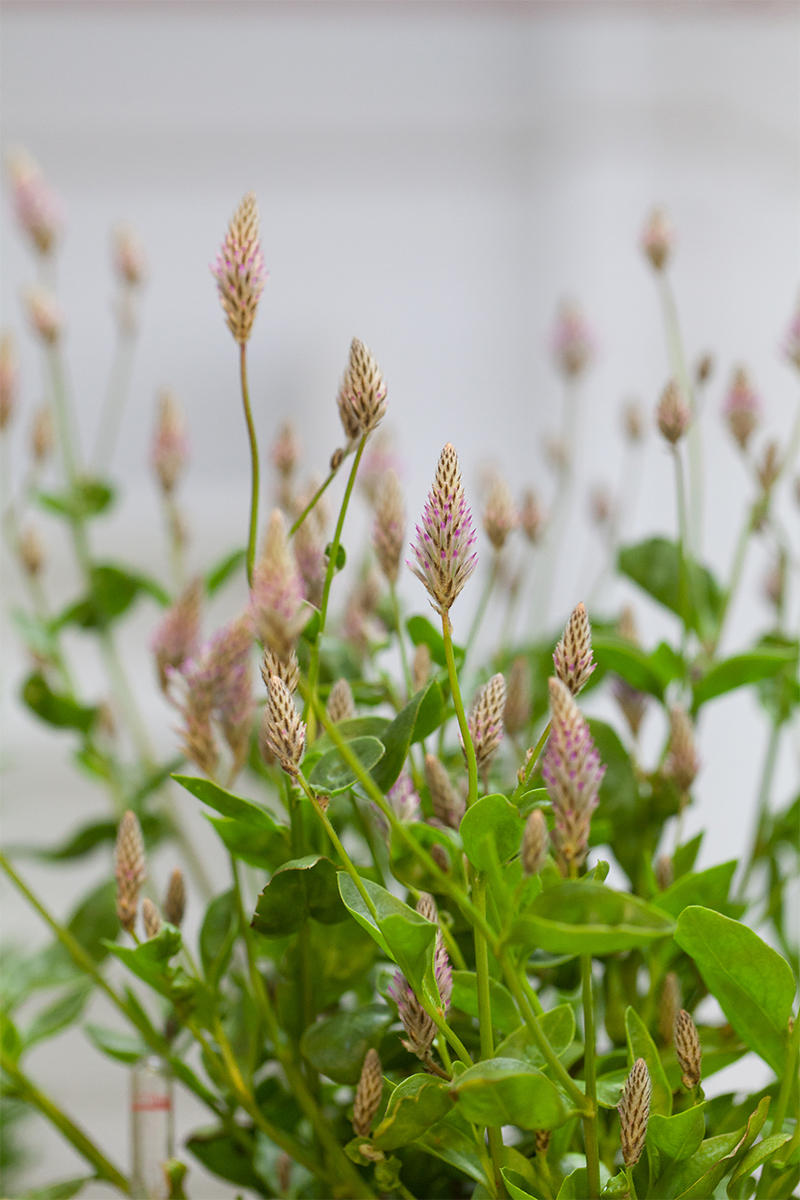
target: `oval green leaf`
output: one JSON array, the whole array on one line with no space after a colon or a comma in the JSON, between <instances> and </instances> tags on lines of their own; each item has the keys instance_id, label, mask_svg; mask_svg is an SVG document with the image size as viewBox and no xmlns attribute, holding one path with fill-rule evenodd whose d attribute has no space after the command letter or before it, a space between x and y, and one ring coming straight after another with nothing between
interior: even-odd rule
<instances>
[{"instance_id":1,"label":"oval green leaf","mask_svg":"<svg viewBox=\"0 0 800 1200\"><path fill-rule=\"evenodd\" d=\"M512 1124L524 1129L552 1129L561 1124L566 1115L560 1095L552 1082L541 1072L530 1067L526 1062L511 1059L496 1058L483 1061L468 1069L454 1081L452 1090L456 1097L461 1114L468 1120L479 1124L492 1125Z\"/></svg>"},{"instance_id":2,"label":"oval green leaf","mask_svg":"<svg viewBox=\"0 0 800 1200\"><path fill-rule=\"evenodd\" d=\"M510 941L531 951L538 948L557 954L609 954L647 945L671 934L674 927L672 920L659 910L629 894L615 891L601 884L564 881L542 892L512 926Z\"/></svg>"}]
</instances>

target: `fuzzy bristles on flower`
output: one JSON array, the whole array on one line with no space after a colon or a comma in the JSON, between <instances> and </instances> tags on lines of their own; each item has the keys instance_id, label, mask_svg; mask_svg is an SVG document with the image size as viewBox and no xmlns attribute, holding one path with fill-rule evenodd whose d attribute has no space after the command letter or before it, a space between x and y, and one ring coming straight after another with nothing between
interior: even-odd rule
<instances>
[{"instance_id":1,"label":"fuzzy bristles on flower","mask_svg":"<svg viewBox=\"0 0 800 1200\"><path fill-rule=\"evenodd\" d=\"M656 271L662 271L666 265L672 251L674 236L672 225L662 209L656 208L651 213L644 228L641 239L642 250Z\"/></svg>"},{"instance_id":2,"label":"fuzzy bristles on flower","mask_svg":"<svg viewBox=\"0 0 800 1200\"><path fill-rule=\"evenodd\" d=\"M249 192L243 199L231 220L228 231L215 263L211 269L216 279L220 301L226 315L228 327L236 341L242 345L248 341L267 276L259 238L259 220L255 194Z\"/></svg>"},{"instance_id":3,"label":"fuzzy bristles on flower","mask_svg":"<svg viewBox=\"0 0 800 1200\"><path fill-rule=\"evenodd\" d=\"M670 379L663 391L656 410L656 419L659 430L667 442L674 447L684 436L689 428L691 417L689 407L679 386L676 381Z\"/></svg>"},{"instance_id":4,"label":"fuzzy bristles on flower","mask_svg":"<svg viewBox=\"0 0 800 1200\"><path fill-rule=\"evenodd\" d=\"M509 535L519 523L519 518L511 492L505 479L497 474L491 479L483 515L483 528L496 552L502 549Z\"/></svg>"},{"instance_id":5,"label":"fuzzy bristles on flower","mask_svg":"<svg viewBox=\"0 0 800 1200\"><path fill-rule=\"evenodd\" d=\"M296 777L303 757L305 747L306 727L296 710L291 693L281 679L276 676L271 676L268 681L268 696L264 717L264 736L266 743L278 761L283 770L290 776Z\"/></svg>"},{"instance_id":6,"label":"fuzzy bristles on flower","mask_svg":"<svg viewBox=\"0 0 800 1200\"><path fill-rule=\"evenodd\" d=\"M142 919L146 938L149 940L157 936L161 929L163 924L161 916L156 905L149 898L145 897L142 902Z\"/></svg>"},{"instance_id":7,"label":"fuzzy bristles on flower","mask_svg":"<svg viewBox=\"0 0 800 1200\"><path fill-rule=\"evenodd\" d=\"M422 892L417 902L416 910L419 914L437 926L437 930L434 954L434 973L442 1004L441 1009L442 1015L446 1016L449 1010L453 989L452 968L439 923L438 911L434 898L428 893Z\"/></svg>"},{"instance_id":8,"label":"fuzzy bristles on flower","mask_svg":"<svg viewBox=\"0 0 800 1200\"><path fill-rule=\"evenodd\" d=\"M519 511L519 519L521 527L528 541L533 545L537 544L541 539L546 521L546 515L536 495L532 489L527 489L523 494L522 500Z\"/></svg>"},{"instance_id":9,"label":"fuzzy bristles on flower","mask_svg":"<svg viewBox=\"0 0 800 1200\"><path fill-rule=\"evenodd\" d=\"M176 866L171 873L164 900L163 909L165 920L176 927L180 927L184 917L186 902L186 893L183 872Z\"/></svg>"},{"instance_id":10,"label":"fuzzy bristles on flower","mask_svg":"<svg viewBox=\"0 0 800 1200\"><path fill-rule=\"evenodd\" d=\"M599 789L605 772L592 738L586 721L578 708L568 687L560 679L550 678L549 683L551 714L551 731L542 760L542 774L553 805L555 824L552 836L552 843L563 874L569 874L571 865L580 866L586 858L592 811L597 806Z\"/></svg>"},{"instance_id":11,"label":"fuzzy bristles on flower","mask_svg":"<svg viewBox=\"0 0 800 1200\"><path fill-rule=\"evenodd\" d=\"M681 793L687 793L699 772L700 762L696 749L692 723L685 709L675 705L670 711L670 730L669 751L664 766L665 774L672 779Z\"/></svg>"},{"instance_id":12,"label":"fuzzy bristles on flower","mask_svg":"<svg viewBox=\"0 0 800 1200\"><path fill-rule=\"evenodd\" d=\"M518 656L512 662L509 673L504 715L504 725L509 734L515 734L525 729L531 719L532 703L532 682L530 662L525 656Z\"/></svg>"},{"instance_id":13,"label":"fuzzy bristles on flower","mask_svg":"<svg viewBox=\"0 0 800 1200\"><path fill-rule=\"evenodd\" d=\"M377 1051L372 1047L367 1053L363 1064L354 1102L352 1125L356 1136L369 1137L372 1124L380 1105L383 1089L382 1067Z\"/></svg>"},{"instance_id":14,"label":"fuzzy bristles on flower","mask_svg":"<svg viewBox=\"0 0 800 1200\"><path fill-rule=\"evenodd\" d=\"M452 784L447 771L438 758L431 754L426 754L424 763L425 777L430 793L434 817L442 824L454 829L458 829L465 810L465 802L458 794Z\"/></svg>"},{"instance_id":15,"label":"fuzzy bristles on flower","mask_svg":"<svg viewBox=\"0 0 800 1200\"><path fill-rule=\"evenodd\" d=\"M18 358L15 339L11 333L5 331L0 338L0 433L8 426L16 406L18 387Z\"/></svg>"},{"instance_id":16,"label":"fuzzy bristles on flower","mask_svg":"<svg viewBox=\"0 0 800 1200\"><path fill-rule=\"evenodd\" d=\"M753 387L747 370L740 366L735 371L723 405L723 414L730 431L740 448L744 451L758 425L762 407L760 398Z\"/></svg>"},{"instance_id":17,"label":"fuzzy bristles on flower","mask_svg":"<svg viewBox=\"0 0 800 1200\"><path fill-rule=\"evenodd\" d=\"M387 388L379 367L370 350L355 337L351 343L348 364L338 391L337 402L341 423L350 444L373 431L385 415Z\"/></svg>"},{"instance_id":18,"label":"fuzzy bristles on flower","mask_svg":"<svg viewBox=\"0 0 800 1200\"><path fill-rule=\"evenodd\" d=\"M345 678L340 678L332 685L326 706L326 713L330 721L334 724L351 719L356 716L355 703L350 685Z\"/></svg>"},{"instance_id":19,"label":"fuzzy bristles on flower","mask_svg":"<svg viewBox=\"0 0 800 1200\"><path fill-rule=\"evenodd\" d=\"M129 933L133 932L136 920L139 894L146 877L146 864L143 838L139 821L134 812L128 810L124 814L118 828L115 851L115 874L117 889L116 909L121 926Z\"/></svg>"},{"instance_id":20,"label":"fuzzy bristles on flower","mask_svg":"<svg viewBox=\"0 0 800 1200\"><path fill-rule=\"evenodd\" d=\"M541 870L547 856L548 844L548 833L547 826L542 810L537 808L532 811L527 819L524 830L521 851L521 858L523 869L526 875L535 875Z\"/></svg>"},{"instance_id":21,"label":"fuzzy bristles on flower","mask_svg":"<svg viewBox=\"0 0 800 1200\"><path fill-rule=\"evenodd\" d=\"M503 717L506 700L506 686L504 676L498 673L491 678L476 694L468 719L469 728L475 751L478 770L485 771L504 737L504 726Z\"/></svg>"},{"instance_id":22,"label":"fuzzy bristles on flower","mask_svg":"<svg viewBox=\"0 0 800 1200\"><path fill-rule=\"evenodd\" d=\"M158 415L151 450L151 462L160 486L165 495L171 494L184 470L188 459L188 441L184 413L177 398L171 390L163 388L158 397Z\"/></svg>"},{"instance_id":23,"label":"fuzzy bristles on flower","mask_svg":"<svg viewBox=\"0 0 800 1200\"><path fill-rule=\"evenodd\" d=\"M651 1092L652 1088L650 1076L644 1059L638 1058L634 1064L627 1078L618 1108L620 1123L620 1137L623 1160L627 1168L638 1162L644 1148L649 1117Z\"/></svg>"},{"instance_id":24,"label":"fuzzy bristles on flower","mask_svg":"<svg viewBox=\"0 0 800 1200\"><path fill-rule=\"evenodd\" d=\"M573 695L578 695L597 666L592 656L591 627L584 603L580 602L573 611L565 627L563 635L553 654L553 661L557 677L567 686Z\"/></svg>"},{"instance_id":25,"label":"fuzzy bristles on flower","mask_svg":"<svg viewBox=\"0 0 800 1200\"><path fill-rule=\"evenodd\" d=\"M420 1003L409 982L401 972L397 970L387 991L397 1005L399 1017L407 1035L401 1042L408 1051L423 1061L430 1057L431 1048L437 1032L435 1023Z\"/></svg>"},{"instance_id":26,"label":"fuzzy bristles on flower","mask_svg":"<svg viewBox=\"0 0 800 1200\"><path fill-rule=\"evenodd\" d=\"M675 1024L677 1015L681 1008L681 991L679 979L675 972L671 971L665 975L659 999L658 1026L659 1032L664 1043L668 1045L673 1041Z\"/></svg>"},{"instance_id":27,"label":"fuzzy bristles on flower","mask_svg":"<svg viewBox=\"0 0 800 1200\"><path fill-rule=\"evenodd\" d=\"M567 378L574 378L581 374L590 363L595 350L594 337L580 307L573 302L563 302L560 306L552 339L552 349L558 367Z\"/></svg>"},{"instance_id":28,"label":"fuzzy bristles on flower","mask_svg":"<svg viewBox=\"0 0 800 1200\"><path fill-rule=\"evenodd\" d=\"M664 891L674 883L674 871L672 859L668 854L661 854L656 859L654 865L654 873L657 885L660 891Z\"/></svg>"},{"instance_id":29,"label":"fuzzy bristles on flower","mask_svg":"<svg viewBox=\"0 0 800 1200\"><path fill-rule=\"evenodd\" d=\"M397 580L405 536L406 525L403 494L397 475L393 470L388 470L378 493L372 535L373 546L381 569L388 582L393 585Z\"/></svg>"},{"instance_id":30,"label":"fuzzy bristles on flower","mask_svg":"<svg viewBox=\"0 0 800 1200\"><path fill-rule=\"evenodd\" d=\"M476 539L470 511L465 498L457 455L453 446L448 443L441 452L433 485L429 493L420 524L416 526L417 539L412 548L416 560L406 563L427 589L434 609L442 616L446 615L475 568L478 554L473 550Z\"/></svg>"},{"instance_id":31,"label":"fuzzy bristles on flower","mask_svg":"<svg viewBox=\"0 0 800 1200\"><path fill-rule=\"evenodd\" d=\"M197 579L188 585L162 618L151 641L151 648L155 657L161 691L166 693L171 669L178 669L197 652L200 635L201 607L203 592L202 580Z\"/></svg>"},{"instance_id":32,"label":"fuzzy bristles on flower","mask_svg":"<svg viewBox=\"0 0 800 1200\"><path fill-rule=\"evenodd\" d=\"M287 661L308 619L309 610L305 603L304 586L287 533L285 518L278 508L271 513L263 550L254 568L250 607L256 634L262 644L275 652L281 660Z\"/></svg>"},{"instance_id":33,"label":"fuzzy bristles on flower","mask_svg":"<svg viewBox=\"0 0 800 1200\"><path fill-rule=\"evenodd\" d=\"M696 1027L691 1015L685 1010L681 1009L675 1019L673 1038L675 1050L682 1073L682 1083L688 1089L692 1089L699 1084L701 1077L701 1067L702 1051Z\"/></svg>"}]
</instances>

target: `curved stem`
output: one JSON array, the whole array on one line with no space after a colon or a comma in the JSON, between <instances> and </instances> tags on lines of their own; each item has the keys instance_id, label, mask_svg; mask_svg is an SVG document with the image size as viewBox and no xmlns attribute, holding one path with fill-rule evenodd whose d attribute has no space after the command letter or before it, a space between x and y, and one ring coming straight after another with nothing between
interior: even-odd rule
<instances>
[{"instance_id":1,"label":"curved stem","mask_svg":"<svg viewBox=\"0 0 800 1200\"><path fill-rule=\"evenodd\" d=\"M591 1102L592 1111L583 1116L583 1123L587 1169L587 1180L590 1200L597 1200L600 1194L599 1155L596 1113L596 1071L594 1010L591 955L581 955L581 972L584 1027L584 1072L586 1097Z\"/></svg>"},{"instance_id":2,"label":"curved stem","mask_svg":"<svg viewBox=\"0 0 800 1200\"><path fill-rule=\"evenodd\" d=\"M251 492L247 558L247 575L248 585L252 588L257 536L260 473L257 441L250 403L247 378L246 343L240 343L240 378L243 406L251 457Z\"/></svg>"},{"instance_id":3,"label":"curved stem","mask_svg":"<svg viewBox=\"0 0 800 1200\"><path fill-rule=\"evenodd\" d=\"M289 530L289 537L293 536L303 523L309 514L314 508L324 493L337 475L339 466L331 468L328 475L324 481L317 489L298 517L295 520Z\"/></svg>"}]
</instances>

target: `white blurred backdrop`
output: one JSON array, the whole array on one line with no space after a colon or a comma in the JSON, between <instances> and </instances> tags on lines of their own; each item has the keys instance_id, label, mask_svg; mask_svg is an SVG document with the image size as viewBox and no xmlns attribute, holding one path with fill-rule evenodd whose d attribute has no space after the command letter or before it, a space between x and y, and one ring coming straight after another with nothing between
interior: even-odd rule
<instances>
[{"instance_id":1,"label":"white blurred backdrop","mask_svg":"<svg viewBox=\"0 0 800 1200\"><path fill-rule=\"evenodd\" d=\"M650 413L670 372L655 285L637 244L644 218L655 203L667 207L678 233L673 279L689 361L710 350L716 363L702 424L707 463L704 551L712 567L727 573L750 484L718 413L734 364L750 366L771 434L785 438L798 402L797 378L779 352L800 283L800 12L793 3L290 3L5 2L2 13L2 147L26 146L62 197L67 224L56 279L67 320L66 349L84 446L92 442L114 350L109 230L124 219L142 235L150 265L131 394L112 468L124 479L122 502L95 527L97 548L164 574L167 554L148 459L157 389L172 386L188 411L193 463L179 495L191 524L190 567L202 568L246 535L249 465L237 387L237 360L208 268L242 193L258 193L268 279L249 352L251 389L262 450L288 416L301 433L307 470L323 474L340 434L334 398L352 336L366 340L384 369L410 519L419 512L443 442L455 443L476 508L483 468L498 465L516 490L532 484L547 502L555 484L542 445L559 427L562 389L548 349L557 303L566 295L579 300L597 336L598 355L583 388L577 485L549 617L557 626L593 581L601 559L587 495L596 484L618 488L622 463L621 404L636 395ZM98 812L101 798L71 769L68 740L44 734L13 699L26 665L3 616L3 840L57 839ZM686 834L709 825L702 862L738 856L746 843L768 730L751 695L715 701L702 714L702 770ZM127 1152L125 1069L103 1061L77 1033L30 1057L31 1070L124 1163ZM14 435L13 482L22 475L29 417L44 388L39 359L25 329L18 296L36 270L3 194L0 232L2 319L21 342L23 405ZM671 465L650 427L640 489L625 501L622 539L675 531ZM124 656L156 742L166 754L174 744L173 716L155 696L147 644L157 612L144 604L124 627ZM770 624L762 588L768 557L755 547L726 637L730 650ZM57 873L26 863L27 876L62 909L109 865L98 855ZM29 1186L77 1167L75 1155L41 1123L31 1121ZM76 586L67 551L52 524L46 526L48 591L63 600ZM604 612L633 599L646 645L671 629L670 621L622 586L601 598ZM3 937L43 937L37 921L6 888ZM772 800L785 802L798 779L797 745L786 737L781 747ZM192 1164L191 1196L228 1194ZM784 485L778 502L797 551L797 512ZM6 557L3 568L4 608L16 601L20 586ZM456 636L467 627L480 587L455 608ZM401 587L406 602L426 612L422 590L410 574ZM206 1118L180 1101L180 1130ZM205 824L190 805L176 797L199 839ZM664 731L652 717L645 745L656 748ZM155 869L164 879L172 863L159 854Z\"/></svg>"}]
</instances>

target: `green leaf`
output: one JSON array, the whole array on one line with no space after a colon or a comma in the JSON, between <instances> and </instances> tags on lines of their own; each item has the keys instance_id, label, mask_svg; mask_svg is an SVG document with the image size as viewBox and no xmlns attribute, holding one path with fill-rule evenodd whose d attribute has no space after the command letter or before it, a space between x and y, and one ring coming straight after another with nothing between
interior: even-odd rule
<instances>
[{"instance_id":1,"label":"green leaf","mask_svg":"<svg viewBox=\"0 0 800 1200\"><path fill-rule=\"evenodd\" d=\"M373 1141L381 1150L391 1150L404 1146L426 1132L449 1111L453 1103L446 1083L425 1074L417 1074L406 1078L396 1087L390 1096L384 1118L373 1133Z\"/></svg>"},{"instance_id":2,"label":"green leaf","mask_svg":"<svg viewBox=\"0 0 800 1200\"><path fill-rule=\"evenodd\" d=\"M430 651L433 662L440 666L446 666L447 662L442 634L427 618L420 615L414 615L406 620L406 628L412 643L416 647L422 644L426 645ZM457 667L463 662L464 654L464 648L454 643L453 648L455 662Z\"/></svg>"},{"instance_id":3,"label":"green leaf","mask_svg":"<svg viewBox=\"0 0 800 1200\"><path fill-rule=\"evenodd\" d=\"M71 986L55 1001L38 1012L23 1035L24 1049L27 1050L37 1042L50 1038L75 1021L81 1014L91 993L93 985L91 980L82 979L76 984Z\"/></svg>"},{"instance_id":4,"label":"green leaf","mask_svg":"<svg viewBox=\"0 0 800 1200\"><path fill-rule=\"evenodd\" d=\"M126 1063L135 1063L149 1052L144 1042L136 1035L126 1032L120 1032L92 1023L87 1023L84 1027L86 1033L95 1047L104 1054L118 1061Z\"/></svg>"},{"instance_id":5,"label":"green leaf","mask_svg":"<svg viewBox=\"0 0 800 1200\"><path fill-rule=\"evenodd\" d=\"M158 934L153 938L133 948L105 941L106 948L134 974L163 995L171 996L170 976L168 972L168 960L179 952L182 943L180 931L169 924L164 924Z\"/></svg>"},{"instance_id":6,"label":"green leaf","mask_svg":"<svg viewBox=\"0 0 800 1200\"><path fill-rule=\"evenodd\" d=\"M431 725L431 713L436 720L441 710L441 694L436 684L432 683L413 696L387 728L382 737L385 753L371 772L373 780L382 791L387 792L400 775L414 737L417 725L421 725L428 734L436 725Z\"/></svg>"},{"instance_id":7,"label":"green leaf","mask_svg":"<svg viewBox=\"0 0 800 1200\"><path fill-rule=\"evenodd\" d=\"M99 515L110 507L114 499L114 491L109 485L99 480L89 479L81 479L67 492L60 493L39 491L34 498L39 506L55 514L65 516L71 520L78 518L84 519Z\"/></svg>"},{"instance_id":8,"label":"green leaf","mask_svg":"<svg viewBox=\"0 0 800 1200\"><path fill-rule=\"evenodd\" d=\"M735 1184L753 1173L756 1169L775 1155L778 1150L790 1140L792 1134L786 1133L777 1133L764 1138L751 1147L740 1161L730 1179L727 1191L729 1198L733 1194L732 1190Z\"/></svg>"},{"instance_id":9,"label":"green leaf","mask_svg":"<svg viewBox=\"0 0 800 1200\"><path fill-rule=\"evenodd\" d=\"M205 778L173 774L172 778L182 787L204 803L225 817L235 819L259 829L272 830L279 829L271 815L262 807L228 791L217 784Z\"/></svg>"},{"instance_id":10,"label":"green leaf","mask_svg":"<svg viewBox=\"0 0 800 1200\"><path fill-rule=\"evenodd\" d=\"M739 654L714 664L693 686L693 711L695 712L706 702L740 687L770 679L786 668L796 668L798 656L797 642L788 645L766 648Z\"/></svg>"},{"instance_id":11,"label":"green leaf","mask_svg":"<svg viewBox=\"0 0 800 1200\"><path fill-rule=\"evenodd\" d=\"M453 1110L442 1119L430 1130L417 1140L417 1144L429 1154L447 1163L480 1185L485 1183L485 1176L481 1160L478 1155L474 1137L470 1125L460 1117L457 1110Z\"/></svg>"},{"instance_id":12,"label":"green leaf","mask_svg":"<svg viewBox=\"0 0 800 1200\"><path fill-rule=\"evenodd\" d=\"M721 912L729 904L727 899L731 882L737 866L737 860L730 860L701 872L687 874L678 879L664 891L653 896L651 903L656 907L677 919L685 908L691 905L698 905Z\"/></svg>"},{"instance_id":13,"label":"green leaf","mask_svg":"<svg viewBox=\"0 0 800 1200\"><path fill-rule=\"evenodd\" d=\"M651 1113L669 1116L672 1111L672 1094L658 1052L645 1024L631 1005L627 1007L625 1020L630 1067L639 1058L644 1059L649 1072L652 1086L651 1105Z\"/></svg>"},{"instance_id":14,"label":"green leaf","mask_svg":"<svg viewBox=\"0 0 800 1200\"><path fill-rule=\"evenodd\" d=\"M213 596L246 561L246 549L237 549L225 556L206 573L205 580L205 592L208 597Z\"/></svg>"},{"instance_id":15,"label":"green leaf","mask_svg":"<svg viewBox=\"0 0 800 1200\"><path fill-rule=\"evenodd\" d=\"M144 575L110 563L92 565L87 595L66 608L53 621L52 626L56 631L68 625L77 625L86 629L103 628L126 613L137 599L147 594L163 607L169 604L169 594L155 581Z\"/></svg>"},{"instance_id":16,"label":"green leaf","mask_svg":"<svg viewBox=\"0 0 800 1200\"><path fill-rule=\"evenodd\" d=\"M527 1180L517 1172L512 1169L505 1167L501 1167L501 1174L509 1194L511 1200L537 1200L533 1192L529 1190L529 1185Z\"/></svg>"},{"instance_id":17,"label":"green leaf","mask_svg":"<svg viewBox=\"0 0 800 1200\"><path fill-rule=\"evenodd\" d=\"M705 908L692 906L684 910L678 921L674 939L695 962L705 983L717 1000L731 1025L746 1044L763 1058L780 1077L785 1067L788 1042L788 1025L795 993L795 984L791 968L786 961L754 932L739 922Z\"/></svg>"},{"instance_id":18,"label":"green leaf","mask_svg":"<svg viewBox=\"0 0 800 1200\"><path fill-rule=\"evenodd\" d=\"M317 855L310 855L286 863L277 870L260 894L252 924L257 931L268 936L284 936L296 932L308 918L312 918L325 924L333 924L346 919L346 913L340 904L336 868L329 858Z\"/></svg>"},{"instance_id":19,"label":"green leaf","mask_svg":"<svg viewBox=\"0 0 800 1200\"><path fill-rule=\"evenodd\" d=\"M743 1128L734 1133L718 1135L702 1142L698 1150L688 1159L683 1159L671 1165L657 1179L653 1188L654 1194L668 1196L673 1200L708 1200L726 1174L742 1159L765 1123L770 1097L764 1097Z\"/></svg>"},{"instance_id":20,"label":"green leaf","mask_svg":"<svg viewBox=\"0 0 800 1200\"><path fill-rule=\"evenodd\" d=\"M681 567L678 545L663 537L657 536L619 550L618 569L659 603L681 617L680 581ZM688 570L688 617L691 628L702 634L709 624L716 625L722 610L725 595L708 569L686 558Z\"/></svg>"},{"instance_id":21,"label":"green leaf","mask_svg":"<svg viewBox=\"0 0 800 1200\"><path fill-rule=\"evenodd\" d=\"M559 1094L553 1083L541 1072L532 1068L525 1062L511 1059L493 1058L481 1062L469 1068L454 1081L452 1089L457 1098L460 1111L466 1119L475 1123L492 1125L513 1124L525 1129L551 1129L562 1123L566 1114Z\"/></svg>"},{"instance_id":22,"label":"green leaf","mask_svg":"<svg viewBox=\"0 0 800 1200\"><path fill-rule=\"evenodd\" d=\"M224 970L233 948L238 922L236 899L232 889L215 897L208 905L199 935L199 950L204 972L210 983L219 978Z\"/></svg>"},{"instance_id":23,"label":"green leaf","mask_svg":"<svg viewBox=\"0 0 800 1200\"><path fill-rule=\"evenodd\" d=\"M557 1200L585 1200L589 1193L588 1171L584 1166L575 1169L568 1175L564 1179L557 1195Z\"/></svg>"},{"instance_id":24,"label":"green leaf","mask_svg":"<svg viewBox=\"0 0 800 1200\"><path fill-rule=\"evenodd\" d=\"M656 1148L663 1157L674 1161L687 1159L694 1155L702 1143L705 1130L704 1109L702 1105L698 1105L672 1116L668 1116L651 1113L647 1130L647 1142Z\"/></svg>"},{"instance_id":25,"label":"green leaf","mask_svg":"<svg viewBox=\"0 0 800 1200\"><path fill-rule=\"evenodd\" d=\"M345 760L338 749L334 748L322 755L311 770L308 782L314 790L332 795L347 790L358 779L355 771ZM366 771L372 768L384 756L384 743L377 738L370 736L360 736L347 743L349 750L358 760Z\"/></svg>"},{"instance_id":26,"label":"green leaf","mask_svg":"<svg viewBox=\"0 0 800 1200\"><path fill-rule=\"evenodd\" d=\"M72 913L67 924L68 930L96 963L105 957L106 951L103 943L105 938L115 938L119 930L119 922L116 910L116 884L112 881L105 881L89 893L77 906ZM66 957L66 951L58 944L58 951Z\"/></svg>"},{"instance_id":27,"label":"green leaf","mask_svg":"<svg viewBox=\"0 0 800 1200\"><path fill-rule=\"evenodd\" d=\"M223 1129L206 1129L194 1133L186 1142L186 1146L206 1169L221 1178L245 1188L251 1189L259 1195L269 1195L266 1186L256 1173L252 1165L252 1154Z\"/></svg>"},{"instance_id":28,"label":"green leaf","mask_svg":"<svg viewBox=\"0 0 800 1200\"><path fill-rule=\"evenodd\" d=\"M251 865L271 871L285 860L290 851L288 828L277 823L267 811L258 805L234 794L207 779L176 774L171 777L199 800L221 814L223 819L208 818L229 850Z\"/></svg>"},{"instance_id":29,"label":"green leaf","mask_svg":"<svg viewBox=\"0 0 800 1200\"><path fill-rule=\"evenodd\" d=\"M460 831L464 851L474 867L483 871L490 871L507 861L511 856L519 853L524 829L524 822L517 808L501 794L490 794L480 798L465 813L460 826Z\"/></svg>"},{"instance_id":30,"label":"green leaf","mask_svg":"<svg viewBox=\"0 0 800 1200\"><path fill-rule=\"evenodd\" d=\"M532 950L537 947L556 954L592 954L597 956L645 946L669 935L673 929L673 922L659 910L629 894L615 891L601 884L565 881L544 890L512 925L510 941Z\"/></svg>"},{"instance_id":31,"label":"green leaf","mask_svg":"<svg viewBox=\"0 0 800 1200\"><path fill-rule=\"evenodd\" d=\"M47 723L62 728L72 728L88 734L98 716L98 710L96 706L83 705L69 695L55 692L41 673L36 671L29 675L22 685L21 698L24 704L42 720Z\"/></svg>"},{"instance_id":32,"label":"green leaf","mask_svg":"<svg viewBox=\"0 0 800 1200\"><path fill-rule=\"evenodd\" d=\"M338 572L343 569L346 563L346 550L340 542L337 547L337 552L334 567L334 573ZM329 560L334 543L330 542L325 545L324 554L325 558Z\"/></svg>"},{"instance_id":33,"label":"green leaf","mask_svg":"<svg viewBox=\"0 0 800 1200\"><path fill-rule=\"evenodd\" d=\"M56 655L58 647L57 641L49 622L21 609L12 609L11 614L12 622L27 648L38 658L49 661Z\"/></svg>"},{"instance_id":34,"label":"green leaf","mask_svg":"<svg viewBox=\"0 0 800 1200\"><path fill-rule=\"evenodd\" d=\"M331 1017L320 1019L306 1029L302 1037L300 1047L302 1053L315 1070L340 1084L354 1085L358 1082L367 1051L371 1048L377 1049L384 1033L393 1020L393 1014L385 1004L371 1004L352 1011L340 1012Z\"/></svg>"},{"instance_id":35,"label":"green leaf","mask_svg":"<svg viewBox=\"0 0 800 1200\"><path fill-rule=\"evenodd\" d=\"M73 1178L47 1186L25 1192L23 1200L69 1200L79 1194L87 1184L95 1181L97 1176L84 1176Z\"/></svg>"},{"instance_id":36,"label":"green leaf","mask_svg":"<svg viewBox=\"0 0 800 1200\"><path fill-rule=\"evenodd\" d=\"M339 887L342 900L358 923L373 937L385 955L397 964L419 998L427 997L431 1003L439 1005L439 998L433 972L433 949L436 933L434 925L379 885L362 878L362 883L377 913L376 920L353 881L345 872L340 872Z\"/></svg>"},{"instance_id":37,"label":"green leaf","mask_svg":"<svg viewBox=\"0 0 800 1200\"><path fill-rule=\"evenodd\" d=\"M593 635L592 646L595 659L601 668L615 673L635 689L662 699L666 685L671 681L672 672L657 669L661 664L655 664L648 653L621 637L610 635Z\"/></svg>"},{"instance_id":38,"label":"green leaf","mask_svg":"<svg viewBox=\"0 0 800 1200\"><path fill-rule=\"evenodd\" d=\"M521 1019L513 998L503 984L496 980L490 978L489 983L493 1026L503 1034L511 1033L519 1028ZM457 970L452 973L453 987L451 1006L473 1017L478 1018L477 978L474 972Z\"/></svg>"},{"instance_id":39,"label":"green leaf","mask_svg":"<svg viewBox=\"0 0 800 1200\"><path fill-rule=\"evenodd\" d=\"M556 1055L561 1056L572 1043L575 1035L575 1017L571 1005L564 1003L539 1015L535 1019ZM546 1061L534 1042L527 1026L522 1026L505 1038L496 1048L497 1057L513 1058L526 1061L529 1065L547 1070Z\"/></svg>"},{"instance_id":40,"label":"green leaf","mask_svg":"<svg viewBox=\"0 0 800 1200\"><path fill-rule=\"evenodd\" d=\"M31 845L15 847L15 853L48 861L66 861L85 856L99 845L113 843L117 835L118 823L114 821L100 821L90 823L71 834L62 842L53 847L42 847ZM141 828L148 848L163 837L166 831L165 821L154 816L145 816L140 819Z\"/></svg>"}]
</instances>

